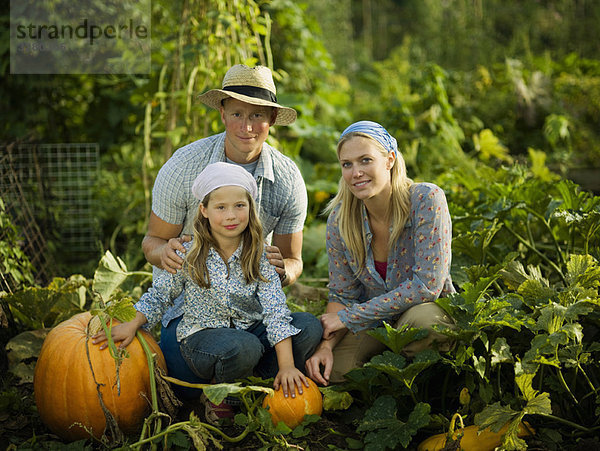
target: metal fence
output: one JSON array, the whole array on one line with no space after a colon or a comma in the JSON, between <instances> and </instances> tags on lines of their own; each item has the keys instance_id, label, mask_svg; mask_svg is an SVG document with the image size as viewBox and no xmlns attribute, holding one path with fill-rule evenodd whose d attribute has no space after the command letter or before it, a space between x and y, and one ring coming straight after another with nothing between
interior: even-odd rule
<instances>
[{"instance_id":1,"label":"metal fence","mask_svg":"<svg viewBox=\"0 0 600 451\"><path fill-rule=\"evenodd\" d=\"M42 280L48 280L53 274L53 254L59 253L62 260L71 262L85 259L97 251L100 230L97 218L97 204L94 194L99 177L99 144L69 144L16 144L0 148L0 194L11 217L14 224L18 226L23 236L23 248L37 272L36 276ZM50 242L54 252L49 251Z\"/></svg>"}]
</instances>

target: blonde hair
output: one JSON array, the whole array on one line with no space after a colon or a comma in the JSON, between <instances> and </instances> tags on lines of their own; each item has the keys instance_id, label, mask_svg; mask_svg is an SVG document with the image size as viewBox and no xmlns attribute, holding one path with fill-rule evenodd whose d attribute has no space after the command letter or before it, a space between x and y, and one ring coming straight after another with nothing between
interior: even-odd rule
<instances>
[{"instance_id":1,"label":"blonde hair","mask_svg":"<svg viewBox=\"0 0 600 451\"><path fill-rule=\"evenodd\" d=\"M357 264L356 276L365 268L366 256L365 250L366 240L362 214L363 201L354 196L343 178L340 178L338 192L325 209L325 213L330 214L334 209L339 207L337 221L341 237L344 241L352 257ZM403 231L405 224L409 217L411 208L409 188L414 182L407 176L406 165L401 153L397 151L395 162L390 171L391 183L390 216L392 227L388 247L397 241ZM374 138L364 132L350 132L343 136L337 144L337 154L339 159L340 152L344 144L354 137L362 137L370 139L385 157L389 152Z\"/></svg>"},{"instance_id":2,"label":"blonde hair","mask_svg":"<svg viewBox=\"0 0 600 451\"><path fill-rule=\"evenodd\" d=\"M184 265L193 281L201 287L210 288L211 284L206 262L208 255L211 246L219 250L218 244L212 235L209 221L201 213L199 204L193 226L193 233L194 239L190 249L186 255ZM256 211L255 201L247 191L246 196L249 202L249 220L248 225L242 233L242 240L241 267L247 284L258 280L268 282L260 272L260 262L263 251L263 232L262 225ZM203 206L208 206L211 192L202 201Z\"/></svg>"}]
</instances>

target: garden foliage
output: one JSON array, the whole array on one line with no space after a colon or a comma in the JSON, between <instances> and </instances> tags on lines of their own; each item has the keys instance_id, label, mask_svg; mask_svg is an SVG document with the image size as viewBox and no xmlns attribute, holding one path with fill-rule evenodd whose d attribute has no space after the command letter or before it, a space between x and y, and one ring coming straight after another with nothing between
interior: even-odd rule
<instances>
[{"instance_id":1,"label":"garden foliage","mask_svg":"<svg viewBox=\"0 0 600 451\"><path fill-rule=\"evenodd\" d=\"M406 343L423 337L425 331L384 327L372 331L389 349L363 367L348 373L346 383L324 389L325 419L344 426L346 448L384 449L413 448L426 436L447 430L451 418L458 412L466 423L497 430L509 423L503 449L521 449L530 444L549 450L568 449L598 436L600 407L599 323L600 251L600 198L569 179L577 167L596 165L600 151L600 64L593 58L593 42L586 44L584 53L513 51L528 26L520 16L508 45L486 41L496 52L474 62L456 48L444 55L443 34L429 18L446 16L455 29L478 22L463 15L472 3L401 2L407 12L427 11L413 31L422 26L427 35L415 37L406 31L378 60L355 39L356 59L338 45L334 62L321 39L317 21L306 13L306 7L290 0L238 2L233 0L173 2L153 1L153 70L150 76L13 76L3 64L5 79L0 91L6 103L2 130L7 141L100 142L103 170L96 191L104 233L95 273L77 267L42 286L34 284L33 269L19 248L18 230L10 221L0 198L0 224L4 238L0 243L3 270L19 283L16 291L0 298L17 332L50 327L82 309L117 317L129 311L149 283L150 274L140 247L150 209L152 181L160 167L177 147L222 130L218 114L195 102L195 94L217 86L231 63L266 64L273 68L280 102L298 109L300 118L292 127L273 129L269 141L298 164L306 181L310 206L304 234L304 282L327 280L323 208L336 191L339 172L334 148L339 132L354 120L368 119L380 122L396 137L412 178L436 183L446 191L453 223L452 275L458 294L436 301L455 318L457 329L442 331L455 339L453 351L442 354L430 349L409 360L400 353ZM214 388L215 399L239 395L244 406L235 423L243 431L234 438L205 427L197 416L144 434L137 442L181 448L217 446L233 438L243 443L253 437L263 447L327 443L328 435L311 436L316 418L309 418L293 431L273 424L259 404L269 381L251 380ZM521 2L489 2L500 7L473 35L462 29L453 39L474 46L482 30L501 30ZM23 413L14 386L0 392L0 406ZM572 2L552 1L550 10L576 19L579 12L567 9ZM324 304L293 298L292 307L320 313ZM536 29L535 44L539 46L551 16L529 4L545 22ZM535 437L517 438L517 425L524 419L536 429ZM53 439L36 433L22 445L34 447ZM349 9L320 8L323 13L349 18ZM575 19L567 28L571 36L578 30ZM83 263L82 268L96 268L96 261ZM152 420L160 424L161 413L155 411ZM352 36L345 25L343 36Z\"/></svg>"}]
</instances>

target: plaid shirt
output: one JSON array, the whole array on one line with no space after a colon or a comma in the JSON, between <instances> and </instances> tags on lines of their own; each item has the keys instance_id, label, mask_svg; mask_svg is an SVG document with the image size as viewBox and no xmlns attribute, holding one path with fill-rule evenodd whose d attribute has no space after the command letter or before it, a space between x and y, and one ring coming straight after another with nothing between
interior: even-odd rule
<instances>
[{"instance_id":1,"label":"plaid shirt","mask_svg":"<svg viewBox=\"0 0 600 451\"><path fill-rule=\"evenodd\" d=\"M196 141L177 150L159 171L152 192L152 210L160 218L169 224L184 224L182 234L192 235L193 222L199 203L191 191L192 184L199 173L210 163L226 161L225 150L225 132ZM254 175L259 189L257 204L265 236L272 234L291 234L302 230L307 215L307 194L304 181L296 164L289 158L265 143L261 152Z\"/></svg>"},{"instance_id":2,"label":"plaid shirt","mask_svg":"<svg viewBox=\"0 0 600 451\"><path fill-rule=\"evenodd\" d=\"M193 222L200 201L193 196L191 189L196 176L210 163L226 161L225 150L225 132L196 141L178 149L159 171L152 191L152 210L160 218L169 224L183 224L182 234L193 235ZM308 200L304 181L298 168L292 160L264 142L254 175L259 189L257 206L265 237L269 242L271 233L284 235L302 231L306 217ZM163 317L163 325L167 325L173 319L181 315L182 311L180 299ZM166 272L154 266L153 273L154 278Z\"/></svg>"},{"instance_id":3,"label":"plaid shirt","mask_svg":"<svg viewBox=\"0 0 600 451\"><path fill-rule=\"evenodd\" d=\"M166 310L172 305L173 301L183 293L183 318L177 329L177 340L180 341L198 331L209 328L227 328L232 327L245 330L258 321L262 321L266 327L268 340L273 346L282 340L298 333L300 330L291 325L292 318L278 275L263 253L260 264L260 272L268 281L255 281L247 285L241 267L241 255L242 243L226 263L218 253L211 247L207 259L207 267L211 284L211 288L202 288L193 281L185 269L179 270L175 275L165 272L154 279L152 287L145 293L135 305L136 310L144 314L148 322L144 327L149 329L158 323ZM189 252L191 241L183 244Z\"/></svg>"},{"instance_id":4,"label":"plaid shirt","mask_svg":"<svg viewBox=\"0 0 600 451\"><path fill-rule=\"evenodd\" d=\"M358 277L354 275L358 267L357 263L351 256L339 233L337 208L330 214L327 225L326 244L329 260L329 301L343 304L347 308L338 312L339 318L350 331L355 332L380 326L384 320L390 323L412 306L431 301L455 291L450 276L452 230L450 217L444 193L438 186L428 183L418 183L411 186L411 213L403 232L388 253L386 279L382 278L375 268L371 246L372 236L365 207L362 207L363 222L366 233L366 269Z\"/></svg>"}]
</instances>

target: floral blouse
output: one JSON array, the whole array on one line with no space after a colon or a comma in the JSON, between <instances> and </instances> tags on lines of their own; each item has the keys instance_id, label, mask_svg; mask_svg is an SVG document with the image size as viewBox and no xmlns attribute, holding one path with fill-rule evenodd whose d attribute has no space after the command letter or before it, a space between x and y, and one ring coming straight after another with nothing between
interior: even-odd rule
<instances>
[{"instance_id":1,"label":"floral blouse","mask_svg":"<svg viewBox=\"0 0 600 451\"><path fill-rule=\"evenodd\" d=\"M329 262L329 301L343 304L346 308L338 312L339 319L352 332L379 327L383 321L391 322L412 306L433 301L439 297L455 292L450 275L452 230L450 217L444 192L436 185L429 183L419 183L411 186L411 212L403 232L388 253L386 280L376 271L371 247L372 235L369 225L366 208L362 206L363 223L366 234L366 266L360 275L354 275L359 265L351 256L340 235L338 224L338 208L334 209L328 218L326 240Z\"/></svg>"},{"instance_id":2,"label":"floral blouse","mask_svg":"<svg viewBox=\"0 0 600 451\"><path fill-rule=\"evenodd\" d=\"M247 285L241 267L241 257L242 243L228 260L229 274L227 266L218 252L211 247L206 261L211 284L211 288L202 288L191 279L185 268L173 274L164 271L154 279L152 287L145 293L135 305L136 310L144 314L147 320L146 328L151 328L160 321L163 314L180 294L184 292L183 317L177 328L177 340L180 341L198 331L208 328L227 328L232 327L245 330L258 321L262 321L266 327L268 340L273 346L284 339L297 334L300 330L291 325L291 313L286 303L286 297L281 287L280 279L274 268L268 261L264 252L260 264L260 272L268 281L255 281ZM183 244L189 250L192 242L187 242Z\"/></svg>"}]
</instances>

